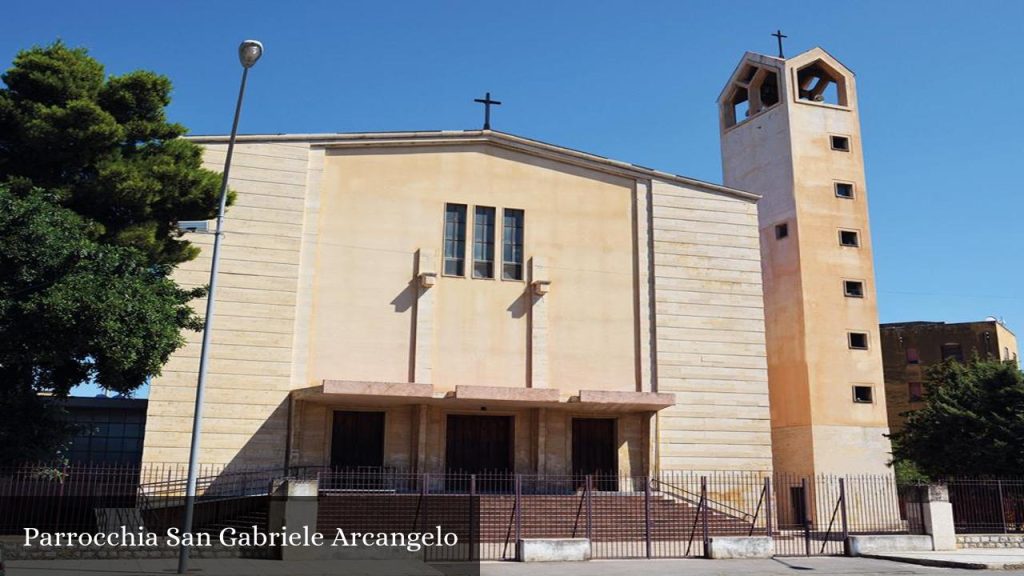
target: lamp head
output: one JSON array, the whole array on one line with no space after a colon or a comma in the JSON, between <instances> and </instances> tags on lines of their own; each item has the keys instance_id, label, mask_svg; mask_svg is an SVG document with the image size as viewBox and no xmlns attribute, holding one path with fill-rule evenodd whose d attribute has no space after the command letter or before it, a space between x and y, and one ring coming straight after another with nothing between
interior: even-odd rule
<instances>
[{"instance_id":1,"label":"lamp head","mask_svg":"<svg viewBox=\"0 0 1024 576\"><path fill-rule=\"evenodd\" d=\"M239 45L239 60L244 68L250 68L257 62L262 55L263 51L263 47L262 43L256 40L246 40Z\"/></svg>"}]
</instances>

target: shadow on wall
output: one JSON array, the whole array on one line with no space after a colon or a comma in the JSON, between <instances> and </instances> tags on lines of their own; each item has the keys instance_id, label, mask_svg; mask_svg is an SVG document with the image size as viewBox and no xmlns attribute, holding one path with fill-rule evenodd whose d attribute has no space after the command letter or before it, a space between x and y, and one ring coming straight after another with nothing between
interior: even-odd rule
<instances>
[{"instance_id":1,"label":"shadow on wall","mask_svg":"<svg viewBox=\"0 0 1024 576\"><path fill-rule=\"evenodd\" d=\"M286 396L242 447L231 461L221 470L199 468L200 486L207 485L206 494L239 494L245 492L258 491L268 488L271 480L285 475L290 400Z\"/></svg>"}]
</instances>

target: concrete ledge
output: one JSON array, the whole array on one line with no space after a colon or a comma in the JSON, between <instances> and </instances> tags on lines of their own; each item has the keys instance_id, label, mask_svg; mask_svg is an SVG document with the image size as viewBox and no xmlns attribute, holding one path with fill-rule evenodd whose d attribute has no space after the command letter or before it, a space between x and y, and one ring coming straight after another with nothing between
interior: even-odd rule
<instances>
[{"instance_id":1,"label":"concrete ledge","mask_svg":"<svg viewBox=\"0 0 1024 576\"><path fill-rule=\"evenodd\" d=\"M771 558L775 552L773 539L768 536L760 536L756 537L710 537L708 557L714 559L766 558Z\"/></svg>"},{"instance_id":2,"label":"concrete ledge","mask_svg":"<svg viewBox=\"0 0 1024 576\"><path fill-rule=\"evenodd\" d=\"M454 392L448 392L445 397L449 399L480 401L506 402L513 403L544 403L556 405L559 403L559 393L558 389L524 388L468 385L457 385Z\"/></svg>"},{"instance_id":3,"label":"concrete ledge","mask_svg":"<svg viewBox=\"0 0 1024 576\"><path fill-rule=\"evenodd\" d=\"M675 405L675 395L671 393L640 392L630 391L580 390L578 395L570 398L570 403L578 403L579 407L597 410L622 411L657 411Z\"/></svg>"},{"instance_id":4,"label":"concrete ledge","mask_svg":"<svg viewBox=\"0 0 1024 576\"><path fill-rule=\"evenodd\" d=\"M933 544L932 537L928 535L860 535L848 537L847 549L850 556L862 556L900 552L924 552L933 550Z\"/></svg>"},{"instance_id":5,"label":"concrete ledge","mask_svg":"<svg viewBox=\"0 0 1024 576\"><path fill-rule=\"evenodd\" d=\"M979 570L1019 570L1024 568L1024 551L1018 550L962 550L954 552L910 552L864 555L864 557L927 566Z\"/></svg>"},{"instance_id":6,"label":"concrete ledge","mask_svg":"<svg viewBox=\"0 0 1024 576\"><path fill-rule=\"evenodd\" d=\"M590 560L591 555L591 545L589 539L583 538L529 538L519 540L520 559L524 562L565 562Z\"/></svg>"},{"instance_id":7,"label":"concrete ledge","mask_svg":"<svg viewBox=\"0 0 1024 576\"><path fill-rule=\"evenodd\" d=\"M369 398L384 397L396 397L404 399L428 399L432 397L433 388L431 384L356 381L344 380L324 380L320 391L327 400L332 396L341 397L365 397Z\"/></svg>"}]
</instances>

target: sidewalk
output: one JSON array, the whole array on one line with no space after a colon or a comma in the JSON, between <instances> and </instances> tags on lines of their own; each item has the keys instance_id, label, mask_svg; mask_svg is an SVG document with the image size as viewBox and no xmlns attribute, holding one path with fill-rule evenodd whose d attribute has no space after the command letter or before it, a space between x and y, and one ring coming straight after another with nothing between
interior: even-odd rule
<instances>
[{"instance_id":1,"label":"sidewalk","mask_svg":"<svg viewBox=\"0 0 1024 576\"><path fill-rule=\"evenodd\" d=\"M870 555L869 557L879 559L930 566L971 569L1006 570L1024 570L1024 549L962 549L954 551L940 552L910 552Z\"/></svg>"},{"instance_id":2,"label":"sidewalk","mask_svg":"<svg viewBox=\"0 0 1024 576\"><path fill-rule=\"evenodd\" d=\"M800 557L757 560L713 560L691 559L635 560L597 560L574 563L536 563L486 562L480 565L479 576L610 576L642 574L646 576L731 576L737 574L748 576L794 576L807 573L817 576L846 576L859 575L904 576L910 575L955 576L977 575L979 571L916 565L869 558L823 557ZM269 576L289 575L302 576L320 575L371 576L439 576L441 572L421 563L400 561L289 561L234 559L195 559L190 564L189 574L200 576ZM170 576L175 574L176 561L172 559L149 559L145 560L79 560L21 561L9 562L6 576L91 576L110 575ZM448 565L444 573L471 576L476 573L476 566L471 564ZM1024 571L1001 572L999 576L1012 574L1024 576ZM997 556L992 554L971 554L979 558ZM1020 560L1024 555L1011 555Z\"/></svg>"}]
</instances>

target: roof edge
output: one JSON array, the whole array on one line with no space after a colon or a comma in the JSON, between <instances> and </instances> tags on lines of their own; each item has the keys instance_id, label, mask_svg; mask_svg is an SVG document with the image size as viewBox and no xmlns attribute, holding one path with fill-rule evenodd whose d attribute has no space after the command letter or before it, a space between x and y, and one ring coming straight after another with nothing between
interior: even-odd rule
<instances>
[{"instance_id":1,"label":"roof edge","mask_svg":"<svg viewBox=\"0 0 1024 576\"><path fill-rule=\"evenodd\" d=\"M544 156L572 164L593 168L620 175L658 180L685 185L755 203L762 197L754 193L658 170L540 141L493 130L438 130L432 131L370 132L366 133L278 134L264 134L238 135L236 141L241 142L260 143L286 142L305 143L317 147L331 148L420 145L440 145L452 143L489 143L526 153ZM226 143L229 137L225 135L195 135L184 138L197 143Z\"/></svg>"}]
</instances>

